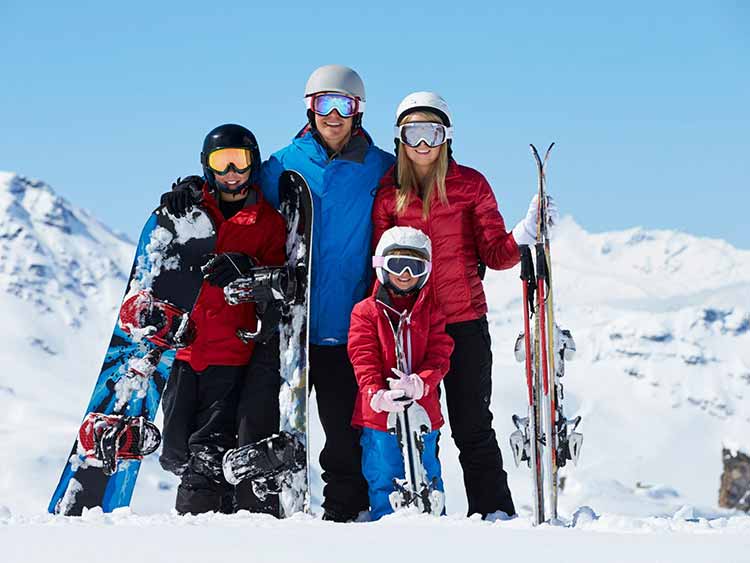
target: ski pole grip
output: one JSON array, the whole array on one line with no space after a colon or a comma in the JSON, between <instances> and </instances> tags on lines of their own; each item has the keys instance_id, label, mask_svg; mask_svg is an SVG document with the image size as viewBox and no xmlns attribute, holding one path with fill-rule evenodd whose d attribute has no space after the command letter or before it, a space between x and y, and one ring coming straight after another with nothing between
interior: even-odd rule
<instances>
[{"instance_id":1,"label":"ski pole grip","mask_svg":"<svg viewBox=\"0 0 750 563\"><path fill-rule=\"evenodd\" d=\"M534 271L532 257L530 249L528 245L519 246L521 265L521 271L520 278L525 281L532 281L534 278Z\"/></svg>"},{"instance_id":2,"label":"ski pole grip","mask_svg":"<svg viewBox=\"0 0 750 563\"><path fill-rule=\"evenodd\" d=\"M546 257L543 243L538 243L535 245L536 255L536 269L537 279L547 280L547 270Z\"/></svg>"}]
</instances>

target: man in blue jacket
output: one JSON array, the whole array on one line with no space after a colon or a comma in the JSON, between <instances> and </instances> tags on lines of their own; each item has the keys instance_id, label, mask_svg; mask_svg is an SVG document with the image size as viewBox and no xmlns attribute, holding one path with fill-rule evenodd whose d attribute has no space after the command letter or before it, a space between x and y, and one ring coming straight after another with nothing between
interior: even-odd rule
<instances>
[{"instance_id":1,"label":"man in blue jacket","mask_svg":"<svg viewBox=\"0 0 750 563\"><path fill-rule=\"evenodd\" d=\"M326 438L320 458L324 483L324 520L352 521L369 506L367 486L361 471L361 451L358 434L350 424L358 387L346 347L351 312L355 304L365 298L369 286L372 226L371 213L375 189L383 175L393 163L394 157L375 146L362 126L365 98L364 84L355 70L339 65L326 65L315 70L309 78L305 90L308 124L289 145L274 153L263 166L261 182L264 196L278 208L278 180L282 170L295 170L302 174L310 186L314 206L311 293L309 374L311 386L315 388L319 414Z\"/></svg>"}]
</instances>

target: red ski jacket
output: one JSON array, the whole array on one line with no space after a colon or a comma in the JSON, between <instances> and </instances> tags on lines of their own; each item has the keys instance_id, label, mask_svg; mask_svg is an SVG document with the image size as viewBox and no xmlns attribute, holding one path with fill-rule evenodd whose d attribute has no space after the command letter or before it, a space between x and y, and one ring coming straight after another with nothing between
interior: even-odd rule
<instances>
[{"instance_id":1,"label":"red ski jacket","mask_svg":"<svg viewBox=\"0 0 750 563\"><path fill-rule=\"evenodd\" d=\"M257 321L254 303L247 303L233 306L226 304L223 289L204 282L190 317L196 325L196 339L190 346L177 352L176 358L188 362L195 371L203 371L210 365L243 365L249 362L254 344L244 344L236 335L237 328L256 329ZM226 221L213 195L209 192L208 185L204 183L202 204L212 218L218 231L214 253L240 252L252 257L260 265L279 266L285 263L285 242L286 236L284 219L272 206L265 201L260 190L255 187L250 188L255 192L255 203L250 203Z\"/></svg>"},{"instance_id":2,"label":"red ski jacket","mask_svg":"<svg viewBox=\"0 0 750 563\"><path fill-rule=\"evenodd\" d=\"M373 206L373 247L377 244L384 231L393 226L409 226L420 229L430 237L432 244L432 260L433 266L430 283L438 303L446 314L447 324L477 319L487 312L486 300L478 270L479 261L494 269L512 268L520 260L518 247L511 233L507 232L494 195L488 182L480 172L451 161L447 172L446 187L448 205L443 204L435 197L426 220L422 218L422 198L414 197L401 215L396 215L396 199L397 187L393 167L382 179Z\"/></svg>"},{"instance_id":3,"label":"red ski jacket","mask_svg":"<svg viewBox=\"0 0 750 563\"><path fill-rule=\"evenodd\" d=\"M391 309L387 290L376 282L372 296L355 305L351 317L348 344L348 351L359 387L351 424L358 428L365 427L383 431L387 430L387 412L376 413L370 406L371 397L379 390L389 388L387 378L396 378L390 369L397 366L396 351L396 331L389 315L389 309L398 316L399 311ZM434 430L440 428L444 422L439 403L438 386L450 367L450 356L454 346L452 338L445 332L445 316L435 303L428 289L429 282L421 291L411 311L403 316L403 348L412 373L418 374L424 381L424 397L417 402L427 411Z\"/></svg>"}]
</instances>

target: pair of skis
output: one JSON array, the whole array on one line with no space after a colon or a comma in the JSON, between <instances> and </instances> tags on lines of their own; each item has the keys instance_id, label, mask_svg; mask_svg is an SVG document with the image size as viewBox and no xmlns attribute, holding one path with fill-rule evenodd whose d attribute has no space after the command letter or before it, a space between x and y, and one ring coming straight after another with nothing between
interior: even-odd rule
<instances>
[{"instance_id":1,"label":"pair of skis","mask_svg":"<svg viewBox=\"0 0 750 563\"><path fill-rule=\"evenodd\" d=\"M390 412L387 419L388 432L396 436L404 462L404 477L393 479L394 490L388 497L394 511L415 506L420 512L440 516L445 508L444 493L437 488L437 479L429 480L424 463L425 438L432 430L431 422L425 409L415 401L409 399L402 412ZM412 373L410 361L404 350L404 339L410 336L403 331L406 324L403 314L397 329L394 333L396 349L397 369L406 374Z\"/></svg>"},{"instance_id":2,"label":"pair of skis","mask_svg":"<svg viewBox=\"0 0 750 563\"><path fill-rule=\"evenodd\" d=\"M534 145L530 145L538 170L538 206L537 235L533 258L531 248L526 245L520 246L524 318L524 331L518 336L515 346L516 360L525 363L525 369L528 397L528 413L526 417L512 416L517 430L510 435L510 443L516 465L526 460L532 472L533 494L533 520L535 525L548 521L558 522L559 469L569 460L577 463L582 443L582 435L575 431L581 420L581 416L568 420L563 413L563 387L560 379L564 376L564 362L574 357L575 345L570 331L559 329L554 318L550 247L547 226L547 206L545 166L554 143L551 143L542 159Z\"/></svg>"}]
</instances>

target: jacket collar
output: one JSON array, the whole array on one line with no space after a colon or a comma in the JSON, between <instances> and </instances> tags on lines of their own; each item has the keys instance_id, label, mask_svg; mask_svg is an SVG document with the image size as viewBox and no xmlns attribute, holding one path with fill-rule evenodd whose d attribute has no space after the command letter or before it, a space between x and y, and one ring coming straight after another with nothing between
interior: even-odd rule
<instances>
[{"instance_id":1,"label":"jacket collar","mask_svg":"<svg viewBox=\"0 0 750 563\"><path fill-rule=\"evenodd\" d=\"M316 160L328 162L335 160L343 160L362 164L366 157L368 151L372 145L372 139L364 129L360 129L354 133L349 141L340 152L333 155L329 154L317 131L312 130L309 125L298 133L293 142L296 145L308 155Z\"/></svg>"},{"instance_id":2,"label":"jacket collar","mask_svg":"<svg viewBox=\"0 0 750 563\"><path fill-rule=\"evenodd\" d=\"M372 295L377 303L389 310L398 316L402 315L402 311L398 311L393 307L393 303L388 291L380 282L376 280ZM427 298L427 294L429 290L429 279L428 282L421 288L418 296L411 310L407 315L409 318L419 308L421 307Z\"/></svg>"},{"instance_id":3,"label":"jacket collar","mask_svg":"<svg viewBox=\"0 0 750 563\"><path fill-rule=\"evenodd\" d=\"M260 203L264 198L262 192L257 185L252 184L248 186L248 194L245 200L244 208ZM211 188L208 182L204 181L203 192L204 199L209 198L218 208L219 200L219 190L215 188Z\"/></svg>"}]
</instances>

